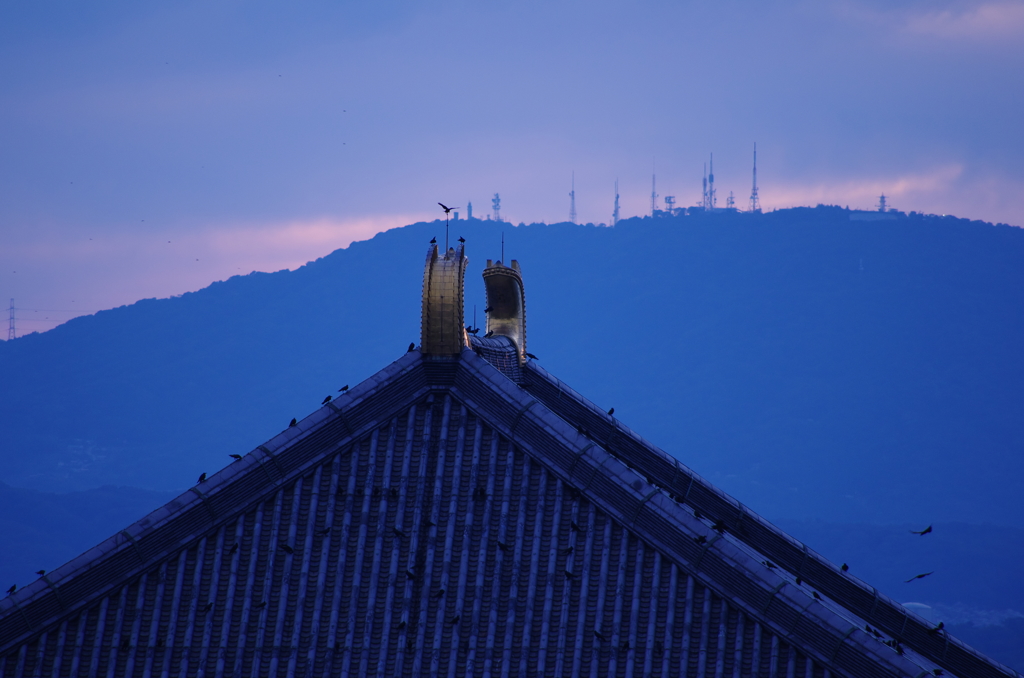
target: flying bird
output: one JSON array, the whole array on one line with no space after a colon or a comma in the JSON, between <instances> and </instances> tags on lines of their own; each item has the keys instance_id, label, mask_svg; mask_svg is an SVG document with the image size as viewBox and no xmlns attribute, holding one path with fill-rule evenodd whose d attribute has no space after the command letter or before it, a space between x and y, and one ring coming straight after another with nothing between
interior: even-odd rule
<instances>
[{"instance_id":1,"label":"flying bird","mask_svg":"<svg viewBox=\"0 0 1024 678\"><path fill-rule=\"evenodd\" d=\"M197 482L200 483L204 482L207 478L207 475L204 471L199 477Z\"/></svg>"},{"instance_id":2,"label":"flying bird","mask_svg":"<svg viewBox=\"0 0 1024 678\"><path fill-rule=\"evenodd\" d=\"M452 208L450 208L439 202L437 204L441 206L447 216L449 214L454 210L459 208L458 207Z\"/></svg>"},{"instance_id":3,"label":"flying bird","mask_svg":"<svg viewBox=\"0 0 1024 678\"><path fill-rule=\"evenodd\" d=\"M349 385L345 385L339 389L339 392L343 392L341 393L347 392L348 388L349 390Z\"/></svg>"},{"instance_id":4,"label":"flying bird","mask_svg":"<svg viewBox=\"0 0 1024 678\"><path fill-rule=\"evenodd\" d=\"M331 401L332 400L332 396L331 395L327 395L321 404L324 405Z\"/></svg>"},{"instance_id":5,"label":"flying bird","mask_svg":"<svg viewBox=\"0 0 1024 678\"><path fill-rule=\"evenodd\" d=\"M924 535L932 532L932 525L927 526L924 530L918 531L909 531L913 534L921 535L922 536Z\"/></svg>"},{"instance_id":6,"label":"flying bird","mask_svg":"<svg viewBox=\"0 0 1024 678\"><path fill-rule=\"evenodd\" d=\"M229 456L237 461L242 459L242 455L238 454L229 454Z\"/></svg>"},{"instance_id":7,"label":"flying bird","mask_svg":"<svg viewBox=\"0 0 1024 678\"><path fill-rule=\"evenodd\" d=\"M290 420L289 427L293 427L297 426L297 420L298 419L294 418Z\"/></svg>"},{"instance_id":8,"label":"flying bird","mask_svg":"<svg viewBox=\"0 0 1024 678\"><path fill-rule=\"evenodd\" d=\"M926 572L928 573L919 574L907 580L905 580L905 583L909 583L915 580L924 578L934 573L935 572Z\"/></svg>"}]
</instances>

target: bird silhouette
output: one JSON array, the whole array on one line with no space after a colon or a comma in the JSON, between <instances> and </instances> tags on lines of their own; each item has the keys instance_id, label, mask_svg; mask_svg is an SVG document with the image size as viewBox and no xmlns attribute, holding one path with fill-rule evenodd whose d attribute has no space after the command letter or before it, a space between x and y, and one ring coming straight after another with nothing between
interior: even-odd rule
<instances>
[{"instance_id":1,"label":"bird silhouette","mask_svg":"<svg viewBox=\"0 0 1024 678\"><path fill-rule=\"evenodd\" d=\"M919 574L907 580L905 580L905 583L909 583L915 580L924 578L934 573L935 572L926 572L928 573Z\"/></svg>"},{"instance_id":2,"label":"bird silhouette","mask_svg":"<svg viewBox=\"0 0 1024 678\"><path fill-rule=\"evenodd\" d=\"M290 420L289 427L293 427L297 426L297 420L298 419L294 418Z\"/></svg>"},{"instance_id":3,"label":"bird silhouette","mask_svg":"<svg viewBox=\"0 0 1024 678\"><path fill-rule=\"evenodd\" d=\"M726 531L726 527L725 523L721 520L717 520L711 528L720 534L722 534Z\"/></svg>"},{"instance_id":4,"label":"bird silhouette","mask_svg":"<svg viewBox=\"0 0 1024 678\"><path fill-rule=\"evenodd\" d=\"M341 393L347 392L348 388L349 390L349 385L345 385L339 389L339 392L343 392Z\"/></svg>"},{"instance_id":5,"label":"bird silhouette","mask_svg":"<svg viewBox=\"0 0 1024 678\"><path fill-rule=\"evenodd\" d=\"M494 335L494 331L488 331L484 336L484 338L489 338Z\"/></svg>"},{"instance_id":6,"label":"bird silhouette","mask_svg":"<svg viewBox=\"0 0 1024 678\"><path fill-rule=\"evenodd\" d=\"M10 595L14 593L17 589L17 585L13 585L7 590L7 594Z\"/></svg>"},{"instance_id":7,"label":"bird silhouette","mask_svg":"<svg viewBox=\"0 0 1024 678\"><path fill-rule=\"evenodd\" d=\"M41 576L45 575L46 570L38 570L40 571L36 571L36 574Z\"/></svg>"},{"instance_id":8,"label":"bird silhouette","mask_svg":"<svg viewBox=\"0 0 1024 678\"><path fill-rule=\"evenodd\" d=\"M846 572L849 570L849 566L845 563L841 566L841 571Z\"/></svg>"},{"instance_id":9,"label":"bird silhouette","mask_svg":"<svg viewBox=\"0 0 1024 678\"><path fill-rule=\"evenodd\" d=\"M608 415L610 416L614 415L615 408L613 407L608 410Z\"/></svg>"},{"instance_id":10,"label":"bird silhouette","mask_svg":"<svg viewBox=\"0 0 1024 678\"><path fill-rule=\"evenodd\" d=\"M406 533L396 527L394 528L393 529L393 535L399 538L404 538L407 536Z\"/></svg>"},{"instance_id":11,"label":"bird silhouette","mask_svg":"<svg viewBox=\"0 0 1024 678\"><path fill-rule=\"evenodd\" d=\"M497 544L498 548L502 551L505 552L509 549L508 545L498 540Z\"/></svg>"},{"instance_id":12,"label":"bird silhouette","mask_svg":"<svg viewBox=\"0 0 1024 678\"><path fill-rule=\"evenodd\" d=\"M706 543L707 542L707 538L702 535L698 535L700 536L694 537L694 540L697 544L702 545Z\"/></svg>"},{"instance_id":13,"label":"bird silhouette","mask_svg":"<svg viewBox=\"0 0 1024 678\"><path fill-rule=\"evenodd\" d=\"M430 244L436 244L436 237L432 237L431 241L430 239Z\"/></svg>"},{"instance_id":14,"label":"bird silhouette","mask_svg":"<svg viewBox=\"0 0 1024 678\"><path fill-rule=\"evenodd\" d=\"M574 579L575 577L574 573L568 570L565 570L564 573L565 579L570 580Z\"/></svg>"},{"instance_id":15,"label":"bird silhouette","mask_svg":"<svg viewBox=\"0 0 1024 678\"><path fill-rule=\"evenodd\" d=\"M263 608L266 607L267 603L266 601L262 601L253 607L258 610Z\"/></svg>"},{"instance_id":16,"label":"bird silhouette","mask_svg":"<svg viewBox=\"0 0 1024 678\"><path fill-rule=\"evenodd\" d=\"M321 536L325 536L329 534L333 528L329 527L324 528L324 529L317 531L317 535Z\"/></svg>"},{"instance_id":17,"label":"bird silhouette","mask_svg":"<svg viewBox=\"0 0 1024 678\"><path fill-rule=\"evenodd\" d=\"M534 354L527 352L525 354L527 358L529 358L533 360L540 360Z\"/></svg>"},{"instance_id":18,"label":"bird silhouette","mask_svg":"<svg viewBox=\"0 0 1024 678\"><path fill-rule=\"evenodd\" d=\"M415 351L415 344L414 342L410 342L407 352L412 352L414 349Z\"/></svg>"},{"instance_id":19,"label":"bird silhouette","mask_svg":"<svg viewBox=\"0 0 1024 678\"><path fill-rule=\"evenodd\" d=\"M214 603L213 602L209 602L204 608L202 612L207 613L211 611L213 607Z\"/></svg>"},{"instance_id":20,"label":"bird silhouette","mask_svg":"<svg viewBox=\"0 0 1024 678\"><path fill-rule=\"evenodd\" d=\"M448 622L452 625L456 625L460 622L461 618L461 615L456 615Z\"/></svg>"},{"instance_id":21,"label":"bird silhouette","mask_svg":"<svg viewBox=\"0 0 1024 678\"><path fill-rule=\"evenodd\" d=\"M562 550L563 555L568 555L573 553L574 551L574 546L570 546Z\"/></svg>"},{"instance_id":22,"label":"bird silhouette","mask_svg":"<svg viewBox=\"0 0 1024 678\"><path fill-rule=\"evenodd\" d=\"M570 529L573 531L580 531L580 526L574 521L570 521Z\"/></svg>"},{"instance_id":23,"label":"bird silhouette","mask_svg":"<svg viewBox=\"0 0 1024 678\"><path fill-rule=\"evenodd\" d=\"M438 205L440 205L444 211L446 215L450 214L453 210L458 209L460 207L456 207L450 208L439 202L438 201Z\"/></svg>"},{"instance_id":24,"label":"bird silhouette","mask_svg":"<svg viewBox=\"0 0 1024 678\"><path fill-rule=\"evenodd\" d=\"M204 482L207 478L207 475L204 471L199 477L197 482L200 483Z\"/></svg>"},{"instance_id":25,"label":"bird silhouette","mask_svg":"<svg viewBox=\"0 0 1024 678\"><path fill-rule=\"evenodd\" d=\"M699 510L695 509L694 508L693 514L694 512L694 517L698 519L703 519L704 516L703 516Z\"/></svg>"},{"instance_id":26,"label":"bird silhouette","mask_svg":"<svg viewBox=\"0 0 1024 678\"><path fill-rule=\"evenodd\" d=\"M280 548L288 554L294 554L295 552L294 548L289 545L285 544L280 544Z\"/></svg>"},{"instance_id":27,"label":"bird silhouette","mask_svg":"<svg viewBox=\"0 0 1024 678\"><path fill-rule=\"evenodd\" d=\"M239 547L239 543L236 542L231 548L228 553L229 555L233 555L237 551Z\"/></svg>"},{"instance_id":28,"label":"bird silhouette","mask_svg":"<svg viewBox=\"0 0 1024 678\"><path fill-rule=\"evenodd\" d=\"M489 306L485 308L483 312L485 313L489 313L493 311L493 307Z\"/></svg>"},{"instance_id":29,"label":"bird silhouette","mask_svg":"<svg viewBox=\"0 0 1024 678\"><path fill-rule=\"evenodd\" d=\"M819 601L823 599L821 597L816 591L812 591L814 599Z\"/></svg>"},{"instance_id":30,"label":"bird silhouette","mask_svg":"<svg viewBox=\"0 0 1024 678\"><path fill-rule=\"evenodd\" d=\"M444 597L446 593L446 589L442 588L441 588L435 596L436 598L440 598Z\"/></svg>"},{"instance_id":31,"label":"bird silhouette","mask_svg":"<svg viewBox=\"0 0 1024 678\"><path fill-rule=\"evenodd\" d=\"M407 625L407 623L405 620L401 620L397 626L399 630L405 629Z\"/></svg>"},{"instance_id":32,"label":"bird silhouette","mask_svg":"<svg viewBox=\"0 0 1024 678\"><path fill-rule=\"evenodd\" d=\"M229 456L237 461L242 459L242 455L236 454L229 454Z\"/></svg>"},{"instance_id":33,"label":"bird silhouette","mask_svg":"<svg viewBox=\"0 0 1024 678\"><path fill-rule=\"evenodd\" d=\"M464 244L466 242L464 238L464 237L459 236L458 241L459 242Z\"/></svg>"},{"instance_id":34,"label":"bird silhouette","mask_svg":"<svg viewBox=\"0 0 1024 678\"><path fill-rule=\"evenodd\" d=\"M331 395L327 395L321 404L324 405L331 401L332 400L332 396Z\"/></svg>"},{"instance_id":35,"label":"bird silhouette","mask_svg":"<svg viewBox=\"0 0 1024 678\"><path fill-rule=\"evenodd\" d=\"M944 622L940 621L937 625L931 629L929 629L929 633L932 634L936 634L942 630L943 630L944 626Z\"/></svg>"},{"instance_id":36,"label":"bird silhouette","mask_svg":"<svg viewBox=\"0 0 1024 678\"><path fill-rule=\"evenodd\" d=\"M802 585L802 580L800 577L796 577L795 579L795 583L798 585Z\"/></svg>"},{"instance_id":37,"label":"bird silhouette","mask_svg":"<svg viewBox=\"0 0 1024 678\"><path fill-rule=\"evenodd\" d=\"M921 535L922 536L924 535L932 532L932 525L927 526L924 530L918 531L909 531L913 534Z\"/></svg>"},{"instance_id":38,"label":"bird silhouette","mask_svg":"<svg viewBox=\"0 0 1024 678\"><path fill-rule=\"evenodd\" d=\"M412 571L411 570L407 570L406 574L407 578L411 580L415 580L417 579L417 575Z\"/></svg>"}]
</instances>

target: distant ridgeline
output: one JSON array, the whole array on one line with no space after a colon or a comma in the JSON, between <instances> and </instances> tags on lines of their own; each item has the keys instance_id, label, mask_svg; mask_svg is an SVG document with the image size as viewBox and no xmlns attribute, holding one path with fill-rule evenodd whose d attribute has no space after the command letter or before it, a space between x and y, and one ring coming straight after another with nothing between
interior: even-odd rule
<instances>
[{"instance_id":1,"label":"distant ridgeline","mask_svg":"<svg viewBox=\"0 0 1024 678\"><path fill-rule=\"evenodd\" d=\"M522 259L532 286L530 347L547 366L726 491L769 518L885 523L984 522L1024 527L1018 498L1024 494L1024 383L1024 230L946 217L885 213L886 221L859 221L861 214L831 206L753 214L728 212L622 220L613 228L565 224L520 226L477 220L453 222L451 238L466 237L469 259L465 323L480 322L484 302L479 272L488 258L499 259L502 233L506 256ZM116 484L166 491L191 485L201 472L212 472L313 409L343 385L356 383L403 353L417 336L418 262L430 237L444 237L443 221L393 229L292 271L243 275L173 299L149 300L72 321L51 331L0 344L0 481L16 487L65 492Z\"/></svg>"}]
</instances>

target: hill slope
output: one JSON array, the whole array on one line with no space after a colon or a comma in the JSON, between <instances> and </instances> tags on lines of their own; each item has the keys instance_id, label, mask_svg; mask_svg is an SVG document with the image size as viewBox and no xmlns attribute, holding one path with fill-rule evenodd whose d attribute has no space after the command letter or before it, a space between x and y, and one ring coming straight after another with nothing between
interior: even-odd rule
<instances>
[{"instance_id":1,"label":"hill slope","mask_svg":"<svg viewBox=\"0 0 1024 678\"><path fill-rule=\"evenodd\" d=\"M768 518L815 517L836 522L980 522L1024 526L1017 499L1024 489L1024 361L1018 347L1024 332L1024 230L947 218L913 216L885 222L852 222L844 209L819 208L670 219L631 219L612 229L566 224L517 227L481 221L455 223L451 237L466 236L471 262L467 309L485 306L479 274L487 257L498 258L502 228L507 255L521 260L526 281L530 348L552 372L598 403L614 406L623 421ZM422 258L429 238L444 232L436 221L389 231L293 271L237 277L173 299L143 301L0 345L0 372L6 387L0 394L0 480L15 486L64 492L120 484L159 490L181 488L258 444L319 405L324 396L368 376L400 355L418 334Z\"/></svg>"}]
</instances>

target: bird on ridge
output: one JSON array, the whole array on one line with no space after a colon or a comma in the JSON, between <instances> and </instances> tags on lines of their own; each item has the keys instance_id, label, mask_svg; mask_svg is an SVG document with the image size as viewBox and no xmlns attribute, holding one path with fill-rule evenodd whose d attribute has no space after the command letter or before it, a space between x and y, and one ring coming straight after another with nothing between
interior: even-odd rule
<instances>
[{"instance_id":1,"label":"bird on ridge","mask_svg":"<svg viewBox=\"0 0 1024 678\"><path fill-rule=\"evenodd\" d=\"M430 240L430 244L436 244L436 237L434 237Z\"/></svg>"},{"instance_id":2,"label":"bird on ridge","mask_svg":"<svg viewBox=\"0 0 1024 678\"><path fill-rule=\"evenodd\" d=\"M38 570L40 571L36 571L36 574L41 576L45 575L46 570Z\"/></svg>"},{"instance_id":3,"label":"bird on ridge","mask_svg":"<svg viewBox=\"0 0 1024 678\"><path fill-rule=\"evenodd\" d=\"M200 483L204 482L207 478L207 474L204 472L199 477L197 482Z\"/></svg>"},{"instance_id":4,"label":"bird on ridge","mask_svg":"<svg viewBox=\"0 0 1024 678\"><path fill-rule=\"evenodd\" d=\"M237 461L242 459L242 455L236 454L229 454L229 458L230 457Z\"/></svg>"},{"instance_id":5,"label":"bird on ridge","mask_svg":"<svg viewBox=\"0 0 1024 678\"><path fill-rule=\"evenodd\" d=\"M527 352L525 354L527 358L529 358L533 360L540 360L534 354Z\"/></svg>"},{"instance_id":6,"label":"bird on ridge","mask_svg":"<svg viewBox=\"0 0 1024 678\"><path fill-rule=\"evenodd\" d=\"M608 410L608 415L610 416L614 415L615 408L613 407Z\"/></svg>"},{"instance_id":7,"label":"bird on ridge","mask_svg":"<svg viewBox=\"0 0 1024 678\"><path fill-rule=\"evenodd\" d=\"M298 419L294 418L290 420L289 427L293 427L297 426L297 420Z\"/></svg>"},{"instance_id":8,"label":"bird on ridge","mask_svg":"<svg viewBox=\"0 0 1024 678\"><path fill-rule=\"evenodd\" d=\"M849 566L845 563L841 566L841 571L846 572L849 570Z\"/></svg>"},{"instance_id":9,"label":"bird on ridge","mask_svg":"<svg viewBox=\"0 0 1024 678\"><path fill-rule=\"evenodd\" d=\"M13 585L7 590L7 594L10 595L14 593L17 589L17 584Z\"/></svg>"},{"instance_id":10,"label":"bird on ridge","mask_svg":"<svg viewBox=\"0 0 1024 678\"><path fill-rule=\"evenodd\" d=\"M343 392L341 393L347 392L348 388L349 390L349 385L345 385L339 389L339 392Z\"/></svg>"},{"instance_id":11,"label":"bird on ridge","mask_svg":"<svg viewBox=\"0 0 1024 678\"><path fill-rule=\"evenodd\" d=\"M463 244L467 241L464 239L465 238L460 236L458 240L458 242L463 243Z\"/></svg>"},{"instance_id":12,"label":"bird on ridge","mask_svg":"<svg viewBox=\"0 0 1024 678\"><path fill-rule=\"evenodd\" d=\"M332 396L331 395L327 395L321 404L324 405L331 401L332 400Z\"/></svg>"},{"instance_id":13,"label":"bird on ridge","mask_svg":"<svg viewBox=\"0 0 1024 678\"><path fill-rule=\"evenodd\" d=\"M415 351L415 344L414 342L410 342L407 352L412 352L414 349Z\"/></svg>"},{"instance_id":14,"label":"bird on ridge","mask_svg":"<svg viewBox=\"0 0 1024 678\"><path fill-rule=\"evenodd\" d=\"M910 533L922 536L924 535L932 532L932 525L927 526L924 530L918 531L911 530Z\"/></svg>"}]
</instances>

